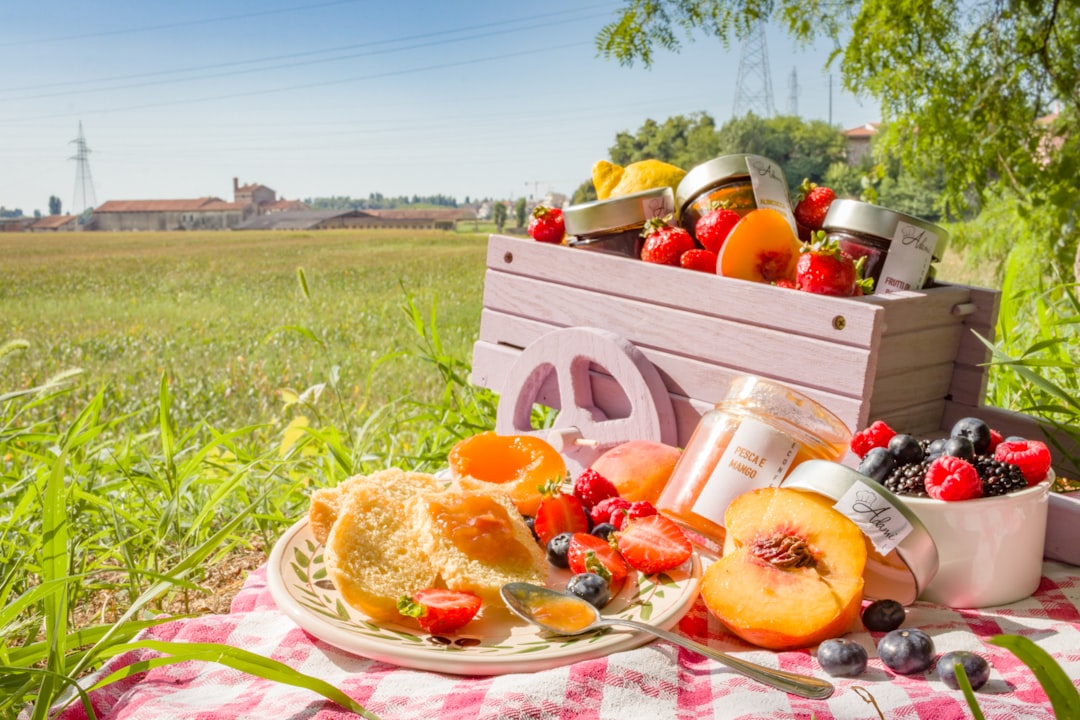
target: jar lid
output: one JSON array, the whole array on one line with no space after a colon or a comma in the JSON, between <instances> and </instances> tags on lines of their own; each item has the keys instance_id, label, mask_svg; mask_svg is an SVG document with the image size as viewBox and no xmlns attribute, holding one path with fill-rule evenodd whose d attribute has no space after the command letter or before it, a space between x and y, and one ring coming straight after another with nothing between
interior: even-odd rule
<instances>
[{"instance_id":1,"label":"jar lid","mask_svg":"<svg viewBox=\"0 0 1080 720\"><path fill-rule=\"evenodd\" d=\"M868 556L864 576L864 596L870 599L893 599L906 606L913 603L937 573L939 565L938 551L930 532L913 512L894 494L878 483L853 469L835 462L820 460L807 460L796 466L782 483L782 487L814 492L837 501L834 507L857 524L868 538Z\"/></svg>"},{"instance_id":2,"label":"jar lid","mask_svg":"<svg viewBox=\"0 0 1080 720\"><path fill-rule=\"evenodd\" d=\"M563 217L567 235L585 235L614 230L643 226L646 221L654 217L664 217L674 214L673 191L669 185L613 198L569 206L564 209Z\"/></svg>"},{"instance_id":3,"label":"jar lid","mask_svg":"<svg viewBox=\"0 0 1080 720\"><path fill-rule=\"evenodd\" d=\"M749 161L762 162L779 169L774 162L762 156L747 154L733 154L718 157L695 166L683 178L675 190L675 203L681 212L683 207L703 192L727 180L742 177L749 177L750 173Z\"/></svg>"},{"instance_id":4,"label":"jar lid","mask_svg":"<svg viewBox=\"0 0 1080 720\"><path fill-rule=\"evenodd\" d=\"M847 230L882 237L891 240L895 235L899 224L904 223L920 228L934 235L935 241L933 256L935 260L941 260L948 242L948 233L944 228L919 218L865 202L855 200L838 198L831 203L822 225L823 230Z\"/></svg>"}]
</instances>

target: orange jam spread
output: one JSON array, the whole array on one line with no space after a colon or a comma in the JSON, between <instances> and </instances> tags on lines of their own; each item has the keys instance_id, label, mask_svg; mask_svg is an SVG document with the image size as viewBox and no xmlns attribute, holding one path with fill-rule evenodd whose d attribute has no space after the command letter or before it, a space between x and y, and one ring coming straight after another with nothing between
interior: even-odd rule
<instances>
[{"instance_id":1,"label":"orange jam spread","mask_svg":"<svg viewBox=\"0 0 1080 720\"><path fill-rule=\"evenodd\" d=\"M532 615L538 622L559 632L570 634L578 632L589 626L595 619L595 615L582 601L578 601L571 598L547 597L530 603L530 610Z\"/></svg>"},{"instance_id":2,"label":"orange jam spread","mask_svg":"<svg viewBox=\"0 0 1080 720\"><path fill-rule=\"evenodd\" d=\"M436 523L459 551L476 560L487 563L511 563L528 566L532 560L530 553L515 538L512 521L506 509L492 498L480 493L462 493L454 495L447 495L432 503L433 516Z\"/></svg>"}]
</instances>

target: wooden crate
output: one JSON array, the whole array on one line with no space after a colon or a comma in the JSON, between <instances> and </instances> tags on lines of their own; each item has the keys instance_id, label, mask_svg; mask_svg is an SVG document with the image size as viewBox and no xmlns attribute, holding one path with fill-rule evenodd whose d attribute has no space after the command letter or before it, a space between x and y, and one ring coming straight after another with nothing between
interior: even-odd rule
<instances>
[{"instance_id":1,"label":"wooden crate","mask_svg":"<svg viewBox=\"0 0 1080 720\"><path fill-rule=\"evenodd\" d=\"M520 353L550 331L571 327L601 327L633 343L660 373L676 414L678 445L686 444L702 414L723 398L731 378L746 373L774 379L821 402L854 431L879 418L910 434L934 435L966 415L980 415L1017 434L1038 437L1039 430L1027 416L983 407L989 351L978 336L992 340L999 297L997 291L944 283L926 290L855 298L831 298L670 267L648 264L632 259L493 234L489 240L480 333L474 348L472 382L500 392L509 369ZM617 383L600 371L592 372L592 386L597 405L614 418L627 411L627 402ZM550 377L536 397L540 405L560 408L557 386Z\"/></svg>"}]
</instances>

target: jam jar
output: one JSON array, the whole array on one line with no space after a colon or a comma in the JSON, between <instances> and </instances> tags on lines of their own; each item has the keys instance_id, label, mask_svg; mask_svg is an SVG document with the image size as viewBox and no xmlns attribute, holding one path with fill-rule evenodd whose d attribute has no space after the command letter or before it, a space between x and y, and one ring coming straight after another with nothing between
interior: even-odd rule
<instances>
[{"instance_id":1,"label":"jam jar","mask_svg":"<svg viewBox=\"0 0 1080 720\"><path fill-rule=\"evenodd\" d=\"M874 280L873 292L883 294L899 291L921 289L932 276L932 264L941 258L947 241L947 233L943 228L918 218L864 202L846 199L833 200L823 222L823 228L829 239L836 240L842 250L856 259L865 257L863 276Z\"/></svg>"},{"instance_id":2,"label":"jam jar","mask_svg":"<svg viewBox=\"0 0 1080 720\"><path fill-rule=\"evenodd\" d=\"M753 489L779 485L793 468L810 459L837 461L846 453L851 437L850 431L839 418L816 401L777 382L746 374L733 379L724 399L702 417L689 440L656 504L657 509L689 530L696 544L718 553L725 541L724 516L728 506L735 497Z\"/></svg>"},{"instance_id":3,"label":"jam jar","mask_svg":"<svg viewBox=\"0 0 1080 720\"><path fill-rule=\"evenodd\" d=\"M782 169L774 162L762 156L746 154L724 155L696 166L689 171L676 188L675 199L680 225L694 237L697 220L712 209L713 203L726 203L727 207L743 215L757 208L772 208L782 213L791 225L793 232L797 232L788 187Z\"/></svg>"},{"instance_id":4,"label":"jam jar","mask_svg":"<svg viewBox=\"0 0 1080 720\"><path fill-rule=\"evenodd\" d=\"M674 218L674 195L671 187L665 186L613 198L570 206L564 209L563 216L568 239L566 244L571 247L639 258L644 239L642 232L647 221L653 218Z\"/></svg>"}]
</instances>

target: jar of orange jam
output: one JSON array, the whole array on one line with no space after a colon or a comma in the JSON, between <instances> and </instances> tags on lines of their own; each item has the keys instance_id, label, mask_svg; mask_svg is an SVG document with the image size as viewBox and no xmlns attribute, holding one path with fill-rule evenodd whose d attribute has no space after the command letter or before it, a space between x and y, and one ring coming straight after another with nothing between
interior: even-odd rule
<instances>
[{"instance_id":1,"label":"jar of orange jam","mask_svg":"<svg viewBox=\"0 0 1080 720\"><path fill-rule=\"evenodd\" d=\"M656 504L659 510L692 531L691 535L700 546L719 553L725 539L724 514L734 497L753 489L779 485L791 470L802 462L811 459L838 461L848 448L852 432L834 414L812 399L781 384L754 376L739 376L732 382L724 399L702 417L673 471L671 477Z\"/></svg>"}]
</instances>

